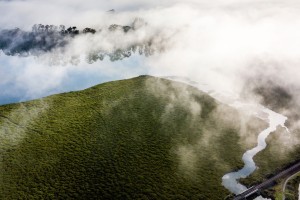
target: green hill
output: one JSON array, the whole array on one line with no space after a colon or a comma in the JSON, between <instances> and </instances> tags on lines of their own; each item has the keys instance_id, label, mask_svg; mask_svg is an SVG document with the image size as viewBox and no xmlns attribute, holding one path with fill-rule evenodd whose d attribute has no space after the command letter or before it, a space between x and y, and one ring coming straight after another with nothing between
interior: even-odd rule
<instances>
[{"instance_id":1,"label":"green hill","mask_svg":"<svg viewBox=\"0 0 300 200\"><path fill-rule=\"evenodd\" d=\"M234 169L242 167L241 157L246 149L255 145L255 140L244 143L243 137L257 132L267 125L258 120L243 116L239 112L217 102L207 95L192 87L183 84L148 76L141 76L133 79L105 83L82 91L61 94L23 103L0 106L0 199L222 199L230 193L221 185L221 179L224 174ZM275 157L268 150L256 158L261 167L247 183L252 183L288 161L288 157L276 158L276 162L272 161ZM244 134L238 134L242 129Z\"/></svg>"}]
</instances>

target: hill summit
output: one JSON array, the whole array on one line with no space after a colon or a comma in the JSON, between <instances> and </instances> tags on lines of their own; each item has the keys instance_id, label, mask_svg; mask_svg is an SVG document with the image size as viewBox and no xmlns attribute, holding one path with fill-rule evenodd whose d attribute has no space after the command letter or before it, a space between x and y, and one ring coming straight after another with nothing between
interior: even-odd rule
<instances>
[{"instance_id":1,"label":"hill summit","mask_svg":"<svg viewBox=\"0 0 300 200\"><path fill-rule=\"evenodd\" d=\"M245 135L266 125L255 119L248 117L246 121L255 121L254 125L244 123L245 119L239 112L225 105L220 104L206 94L190 86L180 83L150 76L141 76L132 79L110 82L95 86L85 90L54 95L44 98L23 103L0 106L0 199L7 199L222 199L230 193L221 185L221 179L224 174L243 165L241 157L245 150L256 142L243 143L243 136L239 133L243 129ZM271 170L267 163L274 164L270 158L271 153L267 151L263 157L257 159L264 170L259 170L251 181L256 181L262 178L262 174Z\"/></svg>"}]
</instances>

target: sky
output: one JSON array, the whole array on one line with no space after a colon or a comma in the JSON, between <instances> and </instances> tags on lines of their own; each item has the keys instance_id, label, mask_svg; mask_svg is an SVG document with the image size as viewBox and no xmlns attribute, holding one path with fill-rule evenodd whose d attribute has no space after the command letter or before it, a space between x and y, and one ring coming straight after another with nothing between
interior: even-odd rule
<instances>
[{"instance_id":1,"label":"sky","mask_svg":"<svg viewBox=\"0 0 300 200\"><path fill-rule=\"evenodd\" d=\"M299 75L300 41L299 2L292 0L228 0L224 1L218 0L209 1L205 0L170 0L152 1L138 0L86 1L72 0L59 1L17 0L5 1L1 0L0 5L0 30L18 28L29 32L32 26L39 23L71 26L75 25L81 30L86 27L91 27L103 30L112 24L129 25L137 18L143 19L148 25L138 30L127 34L118 32L114 33L103 31L91 36L81 36L71 41L69 45L61 51L54 50L43 55L26 57L8 56L3 53L0 54L0 104L27 100L71 90L78 90L107 81L133 77L143 74L148 74L160 76L184 76L193 80L206 83L221 91L231 91L238 94L242 94L246 87L262 79L267 81L257 84L263 84L271 80L287 88L297 88L300 84L298 80ZM136 43L142 43L150 40L156 52L150 57L136 55L111 63L108 58L89 65L83 58L94 50L112 51L119 48L125 48ZM73 57L79 57L80 62L68 63ZM59 60L54 65L48 61ZM106 12L111 9L116 9L114 13Z\"/></svg>"}]
</instances>

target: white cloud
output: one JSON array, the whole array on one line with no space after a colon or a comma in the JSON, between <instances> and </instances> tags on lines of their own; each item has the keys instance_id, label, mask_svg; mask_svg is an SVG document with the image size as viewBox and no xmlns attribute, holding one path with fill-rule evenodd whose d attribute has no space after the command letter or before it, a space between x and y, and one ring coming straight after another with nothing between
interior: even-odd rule
<instances>
[{"instance_id":1,"label":"white cloud","mask_svg":"<svg viewBox=\"0 0 300 200\"><path fill-rule=\"evenodd\" d=\"M101 27L116 23L124 25L131 23L135 17L142 17L150 24L146 29L130 34L111 34L104 32L93 37L78 37L70 46L63 57L77 55L99 48L110 49L127 46L132 43L154 37L157 45L163 46L167 51L145 60L145 64L153 74L176 75L188 76L192 79L208 82L223 89L240 91L243 87L245 77L258 72L273 76L277 76L281 79L289 77L286 81L298 84L298 70L300 51L300 28L299 15L300 2L289 0L284 2L267 0L261 1L256 0L252 1L248 0L241 1L233 0L224 1L216 0L212 1L180 0L144 1L113 0L108 2L92 0L84 1L60 1L56 0L48 1L26 0L28 1L17 1L1 2L0 11L2 15L0 22L0 27L6 28L18 26L28 29L35 23L76 25L81 28L88 26L95 27ZM250 69L259 61L272 63L267 66L258 66L266 70ZM120 11L114 14L110 14L105 11L113 8ZM276 67L271 65L276 62Z\"/></svg>"},{"instance_id":2,"label":"white cloud","mask_svg":"<svg viewBox=\"0 0 300 200\"><path fill-rule=\"evenodd\" d=\"M88 52L92 49L110 49L124 47L137 41L141 41L154 37L157 45L164 47L166 51L144 60L146 62L140 65L148 66L151 73L159 75L177 75L186 76L194 80L209 82L217 88L239 91L243 89L245 77L258 73L262 73L282 79L289 77L286 81L298 85L300 46L300 31L299 12L300 4L296 1L291 0L285 1L257 0L253 1L248 0L240 1L235 0L223 1L217 0L213 1L195 0L181 1L183 0L141 1L115 0L109 2L92 0L84 1L60 1L56 0L48 1L26 0L28 1L19 1L1 2L0 11L3 16L0 20L0 27L6 28L18 26L28 29L35 23L76 25L81 28L88 26L93 27L101 27L116 23L124 25L131 23L135 17L141 17L149 23L147 28L131 34L111 34L107 32L103 32L92 37L78 37L62 57L78 55ZM120 11L114 14L110 14L105 11L113 8ZM262 66L251 68L258 62L266 63ZM57 69L52 68L53 76L57 76ZM110 72L111 68L107 68L102 71ZM33 71L26 74L34 75ZM67 73L63 69L60 73Z\"/></svg>"}]
</instances>

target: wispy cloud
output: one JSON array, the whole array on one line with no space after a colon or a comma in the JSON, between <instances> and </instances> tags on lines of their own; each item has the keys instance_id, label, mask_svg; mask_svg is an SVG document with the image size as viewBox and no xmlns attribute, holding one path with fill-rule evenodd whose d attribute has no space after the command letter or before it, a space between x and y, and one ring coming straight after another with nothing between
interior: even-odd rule
<instances>
[{"instance_id":1,"label":"wispy cloud","mask_svg":"<svg viewBox=\"0 0 300 200\"><path fill-rule=\"evenodd\" d=\"M110 51L129 47L134 44L151 41L154 49L162 50L148 58L141 58L140 66L126 68L127 74L136 74L145 70L137 70L138 67L146 66L146 71L154 75L168 75L186 76L195 81L207 83L217 90L232 91L239 94L247 90L247 99L263 102L263 94L257 94L256 89L260 84L248 90L250 83L257 81L257 77L264 79L261 83L265 85L270 80L276 80L276 83L285 83L280 85L282 91L296 90L300 89L299 73L300 41L299 2L292 0L283 1L233 0L225 1L217 0L213 1L179 0L163 0L159 2L116 0L107 2L94 0L82 1L59 1L43 2L35 0L17 1L1 2L0 11L2 15L0 22L1 29L11 29L18 27L25 31L30 31L33 24L39 23L71 26L75 25L81 30L86 27L91 27L97 30L104 27L108 28L111 24L130 25L137 17L142 18L148 24L143 29L127 34L120 32L112 33L108 31L104 31L98 34L79 36L68 43L67 47L62 50L47 52L38 58L39 62L53 61L62 59L67 63L71 60L80 68L88 65L73 58L83 61L90 52L102 50ZM26 65L28 70L37 72L26 72L26 77L40 77L40 80L45 80L45 72L49 81L45 87L32 84L31 78L20 78L15 80L28 87L37 87L44 91L56 87L60 80L66 80L69 72L78 68L70 66L66 70L55 67L46 67L36 63L36 58L26 63L22 59L7 67L14 65ZM114 74L116 70L111 70L117 65L100 62L96 62L90 67L94 69L101 67L101 72L94 70L101 74ZM292 108L299 108L297 94L292 94L290 107L280 110L299 120ZM114 14L106 12L111 9L117 10ZM281 101L280 95L272 101Z\"/></svg>"}]
</instances>

